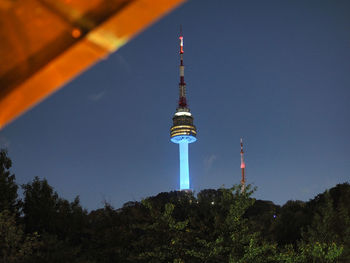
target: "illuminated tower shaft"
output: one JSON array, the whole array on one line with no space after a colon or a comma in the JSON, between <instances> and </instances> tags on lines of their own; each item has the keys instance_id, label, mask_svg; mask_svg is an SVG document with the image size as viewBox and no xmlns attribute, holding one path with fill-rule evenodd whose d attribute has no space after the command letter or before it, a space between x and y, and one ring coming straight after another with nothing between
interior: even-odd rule
<instances>
[{"instance_id":1,"label":"illuminated tower shaft","mask_svg":"<svg viewBox=\"0 0 350 263\"><path fill-rule=\"evenodd\" d=\"M180 74L179 93L179 97L178 106L175 113L173 117L173 125L170 130L170 136L173 143L179 144L180 168L180 190L190 190L189 166L188 153L188 144L196 141L196 128L193 124L193 118L189 108L188 107L186 97L186 85L184 81L184 72L183 53L184 53L183 46L183 37L181 33L179 38L180 42Z\"/></svg>"},{"instance_id":2,"label":"illuminated tower shaft","mask_svg":"<svg viewBox=\"0 0 350 263\"><path fill-rule=\"evenodd\" d=\"M241 192L244 192L245 188L245 169L244 156L243 145L243 141L241 137L240 141L241 149L240 153L241 157L241 170L242 174L241 183Z\"/></svg>"},{"instance_id":3,"label":"illuminated tower shaft","mask_svg":"<svg viewBox=\"0 0 350 263\"><path fill-rule=\"evenodd\" d=\"M190 189L189 172L189 168L188 149L188 142L181 142L180 144L179 142L179 146L180 174L180 190L189 189Z\"/></svg>"}]
</instances>

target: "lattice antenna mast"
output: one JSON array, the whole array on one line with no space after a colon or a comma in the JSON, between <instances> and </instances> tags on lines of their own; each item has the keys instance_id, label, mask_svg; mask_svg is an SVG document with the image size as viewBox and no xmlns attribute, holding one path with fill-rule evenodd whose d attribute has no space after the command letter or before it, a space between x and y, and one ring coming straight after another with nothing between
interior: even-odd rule
<instances>
[{"instance_id":1,"label":"lattice antenna mast","mask_svg":"<svg viewBox=\"0 0 350 263\"><path fill-rule=\"evenodd\" d=\"M241 137L240 141L241 151L240 150L241 160L241 192L244 192L245 190L245 166L244 157L243 144L243 140Z\"/></svg>"}]
</instances>

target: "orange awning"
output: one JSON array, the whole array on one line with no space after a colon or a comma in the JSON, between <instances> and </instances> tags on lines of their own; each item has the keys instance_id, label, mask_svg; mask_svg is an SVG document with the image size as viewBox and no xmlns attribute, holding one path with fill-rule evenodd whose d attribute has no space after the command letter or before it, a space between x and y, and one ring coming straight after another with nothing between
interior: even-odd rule
<instances>
[{"instance_id":1,"label":"orange awning","mask_svg":"<svg viewBox=\"0 0 350 263\"><path fill-rule=\"evenodd\" d=\"M30 0L22 1L0 0L0 129L24 112L61 87L70 80L102 58L115 51L130 40L134 35L177 6L185 0L47 0Z\"/></svg>"}]
</instances>

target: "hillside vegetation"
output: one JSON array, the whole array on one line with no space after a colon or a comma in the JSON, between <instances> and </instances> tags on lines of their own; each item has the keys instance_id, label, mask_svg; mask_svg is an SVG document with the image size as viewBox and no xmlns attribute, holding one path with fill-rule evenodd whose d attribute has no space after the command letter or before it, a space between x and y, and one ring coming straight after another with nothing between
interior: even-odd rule
<instances>
[{"instance_id":1,"label":"hillside vegetation","mask_svg":"<svg viewBox=\"0 0 350 263\"><path fill-rule=\"evenodd\" d=\"M58 195L45 179L34 178L30 183L18 186L10 170L12 163L5 150L0 150L0 262L53 263L57 262L86 263L133 262L220 262L255 263L283 262L287 263L326 262L350 262L350 183L339 184L307 202L299 201L289 201L281 207L271 202L252 198L253 189L248 185L246 192L240 194L239 185L228 188L202 190L196 195L184 192L161 193L138 202L129 202L119 209L115 209L107 202L103 208L89 212L81 206L78 197L71 203ZM23 199L19 199L17 192L21 186L24 192Z\"/></svg>"}]
</instances>

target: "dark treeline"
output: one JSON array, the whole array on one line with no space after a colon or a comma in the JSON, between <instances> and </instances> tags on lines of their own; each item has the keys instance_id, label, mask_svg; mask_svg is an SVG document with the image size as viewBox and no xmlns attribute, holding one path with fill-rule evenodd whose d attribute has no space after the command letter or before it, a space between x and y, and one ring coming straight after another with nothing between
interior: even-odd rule
<instances>
[{"instance_id":1,"label":"dark treeline","mask_svg":"<svg viewBox=\"0 0 350 263\"><path fill-rule=\"evenodd\" d=\"M19 186L10 170L12 163L5 150L0 150L0 263L19 262L33 263L50 262L94 263L115 262L236 262L244 263L277 262L293 263L298 262L350 262L350 187L348 183L340 184L308 201L289 201L281 207L270 201L257 200L251 197L254 190L249 186L244 194L240 193L238 184L229 189L202 190L195 197L192 193L178 192L162 193L138 202L129 202L119 209L115 209L107 202L103 208L89 212L81 206L78 197L71 203L58 195L45 179L34 178L32 182ZM17 193L20 187L23 189L23 199L19 199Z\"/></svg>"}]
</instances>

